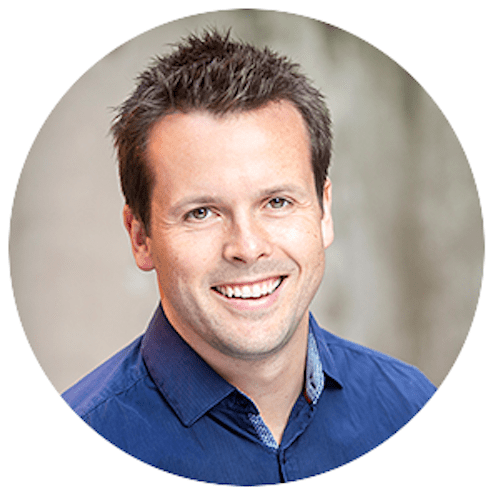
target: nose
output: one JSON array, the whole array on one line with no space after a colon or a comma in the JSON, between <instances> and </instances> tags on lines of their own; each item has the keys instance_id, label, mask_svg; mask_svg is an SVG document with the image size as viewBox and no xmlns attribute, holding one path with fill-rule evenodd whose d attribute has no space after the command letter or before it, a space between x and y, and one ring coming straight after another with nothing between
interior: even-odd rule
<instances>
[{"instance_id":1,"label":"nose","mask_svg":"<svg viewBox=\"0 0 500 500\"><path fill-rule=\"evenodd\" d=\"M261 259L270 255L272 251L272 246L270 236L260 223L249 216L236 218L232 222L227 233L227 239L223 247L223 256L225 260L231 263L239 263L252 264Z\"/></svg>"}]
</instances>

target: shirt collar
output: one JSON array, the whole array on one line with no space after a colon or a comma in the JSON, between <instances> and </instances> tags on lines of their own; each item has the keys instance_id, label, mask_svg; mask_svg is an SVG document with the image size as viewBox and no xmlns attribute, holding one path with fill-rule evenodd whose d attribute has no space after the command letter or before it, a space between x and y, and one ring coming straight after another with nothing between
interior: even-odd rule
<instances>
[{"instance_id":1,"label":"shirt collar","mask_svg":"<svg viewBox=\"0 0 500 500\"><path fill-rule=\"evenodd\" d=\"M237 389L222 378L183 340L168 321L160 304L152 318L142 341L141 352L149 373L160 391L184 425L189 426L230 394ZM316 404L322 391L324 382L323 372L342 386L330 352L326 345L324 338L325 333L310 314L308 350L305 389L310 400Z\"/></svg>"},{"instance_id":2,"label":"shirt collar","mask_svg":"<svg viewBox=\"0 0 500 500\"><path fill-rule=\"evenodd\" d=\"M141 350L143 358L151 376L159 389L184 425L190 426L205 413L236 389L216 373L177 333L167 319L160 304L155 313L145 333L142 343Z\"/></svg>"},{"instance_id":3,"label":"shirt collar","mask_svg":"<svg viewBox=\"0 0 500 500\"><path fill-rule=\"evenodd\" d=\"M331 349L328 348L326 341L327 336L332 336L319 326L312 314L309 314L309 331L313 334L316 341L317 350L321 367L324 373L338 385L342 388L343 384L337 366L334 360L334 354Z\"/></svg>"}]
</instances>

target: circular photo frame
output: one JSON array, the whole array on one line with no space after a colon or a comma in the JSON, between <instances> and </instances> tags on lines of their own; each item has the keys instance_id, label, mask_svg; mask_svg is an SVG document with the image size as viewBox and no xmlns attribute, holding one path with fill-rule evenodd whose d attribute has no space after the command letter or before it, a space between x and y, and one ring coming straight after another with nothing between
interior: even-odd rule
<instances>
[{"instance_id":1,"label":"circular photo frame","mask_svg":"<svg viewBox=\"0 0 500 500\"><path fill-rule=\"evenodd\" d=\"M120 461L152 477L194 490L231 495L257 496L299 490L331 481L365 466L401 442L429 416L456 381L473 348L486 310L493 268L493 224L485 182L472 145L455 113L432 83L400 53L369 32L336 16L296 5L261 1L253 2L213 2L167 13L135 26L108 42L77 67L53 93L34 121L20 149L7 188L3 213L2 280L9 316L25 358L42 387L66 418L92 441ZM333 114L335 149L332 171L336 241L327 256L327 273L312 307L321 324L338 335L417 365L439 389L414 418L381 445L349 463L325 473L289 483L251 487L219 485L191 480L157 469L123 452L86 425L61 398L60 393L142 331L158 299L155 280L136 271L120 221L122 201L108 128L115 108L130 93L135 75L146 67L153 56L168 52L168 44L209 27L231 29L234 37L290 55L323 91Z\"/></svg>"}]
</instances>

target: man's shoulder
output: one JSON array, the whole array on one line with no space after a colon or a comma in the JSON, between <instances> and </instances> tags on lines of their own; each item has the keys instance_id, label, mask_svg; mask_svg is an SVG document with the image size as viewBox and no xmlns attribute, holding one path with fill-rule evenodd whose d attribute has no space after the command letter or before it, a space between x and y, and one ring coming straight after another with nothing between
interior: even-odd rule
<instances>
[{"instance_id":1,"label":"man's shoulder","mask_svg":"<svg viewBox=\"0 0 500 500\"><path fill-rule=\"evenodd\" d=\"M329 357L329 361L339 378L341 384L369 388L375 391L380 391L388 396L392 394L398 398L402 398L419 406L423 405L437 390L433 383L416 367L383 353L340 337L319 327L317 333Z\"/></svg>"},{"instance_id":2,"label":"man's shoulder","mask_svg":"<svg viewBox=\"0 0 500 500\"><path fill-rule=\"evenodd\" d=\"M136 339L82 378L62 394L63 398L79 416L84 417L108 401L125 392L148 376L140 351L142 336Z\"/></svg>"}]
</instances>

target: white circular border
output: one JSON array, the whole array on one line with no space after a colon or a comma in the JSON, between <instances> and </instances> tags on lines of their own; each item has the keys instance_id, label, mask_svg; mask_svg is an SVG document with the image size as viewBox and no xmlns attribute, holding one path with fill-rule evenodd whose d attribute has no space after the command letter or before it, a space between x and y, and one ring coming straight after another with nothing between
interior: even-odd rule
<instances>
[{"instance_id":1,"label":"white circular border","mask_svg":"<svg viewBox=\"0 0 500 500\"><path fill-rule=\"evenodd\" d=\"M443 398L460 374L476 342L486 309L493 271L493 222L486 184L478 161L470 140L456 115L443 97L422 72L395 49L364 29L336 16L312 8L264 0L229 0L196 5L175 10L148 20L129 29L114 38L91 55L70 73L49 98L38 114L25 137L15 161L8 183L3 205L0 232L0 266L2 270L2 282L10 320L25 358L38 381L47 394L73 425L104 450L122 462L147 475L168 483L198 491L235 496L261 496L299 490L334 480L365 466L388 451L404 439L422 423ZM63 400L43 371L32 349L24 332L14 298L10 273L9 248L10 222L15 193L21 172L32 145L45 121L61 98L81 76L105 56L131 39L163 24L197 14L243 8L287 12L330 24L346 31L371 44L399 64L425 89L444 114L460 142L470 165L478 193L483 220L485 247L483 277L476 310L469 333L459 354L447 376L427 404L401 429L380 445L355 460L333 470L308 478L281 484L257 486L240 486L220 485L187 479L158 469L129 455L109 442L87 425Z\"/></svg>"}]
</instances>

